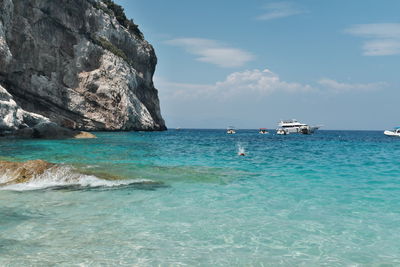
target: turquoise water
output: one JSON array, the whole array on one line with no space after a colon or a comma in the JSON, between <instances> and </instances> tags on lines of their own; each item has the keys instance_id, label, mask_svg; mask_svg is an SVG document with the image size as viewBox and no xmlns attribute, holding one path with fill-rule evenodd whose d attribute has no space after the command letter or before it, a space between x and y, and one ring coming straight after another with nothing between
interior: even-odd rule
<instances>
[{"instance_id":1,"label":"turquoise water","mask_svg":"<svg viewBox=\"0 0 400 267\"><path fill-rule=\"evenodd\" d=\"M298 266L400 266L400 139L388 138L380 132L354 131L320 131L310 136L298 135L280 136L259 134L255 131L240 131L235 135L226 135L223 130L182 130L153 133L98 133L98 139L86 140L54 140L48 141L0 140L0 160L19 160L43 159L64 165L64 170L56 175L15 187L0 188L0 266L51 266L55 265L106 266L114 265L163 266ZM80 172L82 176L66 179L74 172ZM246 150L246 156L237 156L240 149ZM144 181L153 181L158 183L140 183Z\"/></svg>"}]
</instances>

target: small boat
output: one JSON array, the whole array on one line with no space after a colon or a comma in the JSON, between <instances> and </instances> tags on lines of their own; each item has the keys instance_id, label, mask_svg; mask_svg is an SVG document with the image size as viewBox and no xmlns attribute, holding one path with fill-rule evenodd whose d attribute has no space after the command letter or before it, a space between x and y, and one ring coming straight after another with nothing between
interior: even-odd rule
<instances>
[{"instance_id":1,"label":"small boat","mask_svg":"<svg viewBox=\"0 0 400 267\"><path fill-rule=\"evenodd\" d=\"M260 128L259 131L260 134L268 134L269 133L266 128Z\"/></svg>"},{"instance_id":2,"label":"small boat","mask_svg":"<svg viewBox=\"0 0 400 267\"><path fill-rule=\"evenodd\" d=\"M285 129L283 128L278 128L276 133L279 135L286 135L290 133Z\"/></svg>"},{"instance_id":3,"label":"small boat","mask_svg":"<svg viewBox=\"0 0 400 267\"><path fill-rule=\"evenodd\" d=\"M235 134L236 132L235 127L231 126L230 125L227 129L227 134Z\"/></svg>"},{"instance_id":4,"label":"small boat","mask_svg":"<svg viewBox=\"0 0 400 267\"><path fill-rule=\"evenodd\" d=\"M384 133L386 136L395 137L400 137L400 127L397 127L392 130L394 131L385 130Z\"/></svg>"}]
</instances>

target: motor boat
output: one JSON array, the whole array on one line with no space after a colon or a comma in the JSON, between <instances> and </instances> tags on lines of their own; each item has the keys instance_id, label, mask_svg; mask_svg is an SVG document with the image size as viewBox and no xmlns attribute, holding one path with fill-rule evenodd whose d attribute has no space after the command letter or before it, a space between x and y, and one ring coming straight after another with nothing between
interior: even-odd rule
<instances>
[{"instance_id":1,"label":"motor boat","mask_svg":"<svg viewBox=\"0 0 400 267\"><path fill-rule=\"evenodd\" d=\"M286 129L282 128L278 128L276 133L279 135L287 135L288 133Z\"/></svg>"},{"instance_id":2,"label":"motor boat","mask_svg":"<svg viewBox=\"0 0 400 267\"><path fill-rule=\"evenodd\" d=\"M400 137L400 127L398 127L394 128L392 131L386 130L384 132L384 134L387 136L396 137Z\"/></svg>"},{"instance_id":3,"label":"motor boat","mask_svg":"<svg viewBox=\"0 0 400 267\"><path fill-rule=\"evenodd\" d=\"M230 125L227 129L227 134L235 134L236 132L235 127L231 126Z\"/></svg>"},{"instance_id":4,"label":"motor boat","mask_svg":"<svg viewBox=\"0 0 400 267\"><path fill-rule=\"evenodd\" d=\"M260 134L268 134L269 133L266 128L260 128L259 131Z\"/></svg>"},{"instance_id":5,"label":"motor boat","mask_svg":"<svg viewBox=\"0 0 400 267\"><path fill-rule=\"evenodd\" d=\"M321 127L319 126L310 126L306 124L298 122L297 120L293 119L291 120L283 120L278 123L278 125L277 134L282 135L286 135L292 133L311 134L313 133Z\"/></svg>"}]
</instances>

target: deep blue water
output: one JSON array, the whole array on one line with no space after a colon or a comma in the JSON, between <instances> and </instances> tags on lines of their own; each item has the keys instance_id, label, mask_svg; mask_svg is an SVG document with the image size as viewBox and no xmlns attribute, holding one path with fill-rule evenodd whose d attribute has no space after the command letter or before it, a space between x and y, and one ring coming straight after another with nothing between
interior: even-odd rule
<instances>
[{"instance_id":1,"label":"deep blue water","mask_svg":"<svg viewBox=\"0 0 400 267\"><path fill-rule=\"evenodd\" d=\"M187 265L216 266L294 266L344 266L396 266L400 265L400 138L390 138L377 131L320 131L313 135L261 135L255 130L240 130L234 135L227 135L224 130L173 130L165 132L143 133L139 132L97 133L99 139L83 140L0 140L0 159L18 161L41 159L62 164L63 169L27 184L5 187L0 189L0 266L104 265L174 266ZM148 181L161 182L154 184L138 184L131 181ZM238 156L239 149L245 150L246 156ZM6 174L0 174L0 181L7 179Z\"/></svg>"}]
</instances>

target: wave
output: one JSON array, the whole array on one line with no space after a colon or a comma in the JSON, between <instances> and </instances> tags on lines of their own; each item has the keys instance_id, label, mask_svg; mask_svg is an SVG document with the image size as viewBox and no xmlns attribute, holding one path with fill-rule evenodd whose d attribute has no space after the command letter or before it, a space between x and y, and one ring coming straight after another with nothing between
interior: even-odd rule
<instances>
[{"instance_id":1,"label":"wave","mask_svg":"<svg viewBox=\"0 0 400 267\"><path fill-rule=\"evenodd\" d=\"M15 177L12 171L8 171L0 175L0 190L19 191L26 191L46 189L55 189L70 188L77 189L100 188L111 188L129 186L140 186L147 185L154 186L161 185L160 183L147 179L136 179L114 180L108 180L99 178L93 175L83 174L76 171L73 167L66 165L56 165L46 170L41 174L35 175L27 181L19 183L15 183Z\"/></svg>"}]
</instances>

